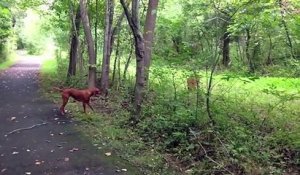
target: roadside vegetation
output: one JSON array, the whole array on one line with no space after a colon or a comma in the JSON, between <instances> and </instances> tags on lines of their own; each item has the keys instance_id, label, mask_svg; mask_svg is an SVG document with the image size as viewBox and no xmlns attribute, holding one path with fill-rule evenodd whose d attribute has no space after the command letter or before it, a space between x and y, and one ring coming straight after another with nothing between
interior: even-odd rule
<instances>
[{"instance_id":1,"label":"roadside vegetation","mask_svg":"<svg viewBox=\"0 0 300 175\"><path fill-rule=\"evenodd\" d=\"M127 87L121 87L111 90L108 101L104 99L98 99L92 103L97 109L97 113L82 114L81 105L76 103L68 106L76 120L83 120L82 131L90 137L95 145L101 149L115 151L120 156L141 167L148 174L159 174L163 173L178 174L184 173L197 174L209 174L213 172L222 172L226 174L267 174L271 172L275 174L281 174L285 172L294 173L299 171L299 156L300 142L299 111L300 98L299 94L300 82L299 78L251 77L237 74L219 73L214 77L215 83L211 108L216 124L211 127L207 114L205 102L205 82L201 83L200 88L190 91L185 85L184 70L167 68L163 70L160 67L160 75L150 75L159 78L151 84L151 90L144 105L143 119L133 128L130 123L130 97L125 95L131 91L129 82ZM44 88L51 92L51 87L64 81L53 61L44 64L42 77ZM60 104L59 94L50 93L53 100ZM205 73L201 73L202 79L206 80Z\"/></svg>"},{"instance_id":2,"label":"roadside vegetation","mask_svg":"<svg viewBox=\"0 0 300 175\"><path fill-rule=\"evenodd\" d=\"M155 7L155 0L143 1L112 1L93 0L85 7L86 0L80 0L80 4L76 1L54 1L48 4L48 9L38 3L18 1L23 10L17 12L17 29L23 34L17 37L17 47L26 49L32 54L40 54L50 38L55 42L56 49L53 59L45 61L41 69L41 85L44 95L59 105L61 100L59 94L52 91L53 86L84 88L95 86L100 87L103 93L100 98L94 98L92 104L97 112L82 113L81 104L70 102L66 109L72 114L65 116L81 121L77 128L89 137L91 142L99 149L118 155L140 168L147 174L300 174L300 53L299 2L295 0L259 2L253 1L196 1L164 0ZM30 20L37 34L32 38L28 33L32 26L25 27ZM35 6L37 10L26 10ZM157 18L150 15L157 14ZM153 36L147 35L154 32Z\"/></svg>"}]
</instances>

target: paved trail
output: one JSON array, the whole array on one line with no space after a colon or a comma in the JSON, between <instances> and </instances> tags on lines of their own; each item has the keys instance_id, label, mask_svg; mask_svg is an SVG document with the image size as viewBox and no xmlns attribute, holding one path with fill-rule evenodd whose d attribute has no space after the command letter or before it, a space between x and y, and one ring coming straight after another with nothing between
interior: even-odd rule
<instances>
[{"instance_id":1,"label":"paved trail","mask_svg":"<svg viewBox=\"0 0 300 175\"><path fill-rule=\"evenodd\" d=\"M117 167L105 159L107 158L89 143L75 130L76 124L64 117L57 117L57 106L42 98L38 92L38 77L39 65L38 61L30 61L23 59L9 69L0 73L0 175L71 175L105 175L122 174L115 171L121 167ZM134 174L128 172L125 174Z\"/></svg>"}]
</instances>

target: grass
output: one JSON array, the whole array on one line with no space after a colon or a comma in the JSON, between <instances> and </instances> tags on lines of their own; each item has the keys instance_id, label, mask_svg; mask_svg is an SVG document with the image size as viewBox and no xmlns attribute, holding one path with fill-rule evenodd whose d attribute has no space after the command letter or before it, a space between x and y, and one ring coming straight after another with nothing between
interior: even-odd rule
<instances>
[{"instance_id":1,"label":"grass","mask_svg":"<svg viewBox=\"0 0 300 175\"><path fill-rule=\"evenodd\" d=\"M100 110L99 113L94 113L82 114L82 108L80 104L71 102L67 104L67 109L72 112L73 118L81 123L78 128L81 132L89 137L91 142L100 150L104 153L107 152L112 152L112 154L119 156L124 160L128 160L128 164L124 164L116 157L114 161L119 166L123 165L123 166L130 170L131 167L135 167L139 169L145 174L161 174L161 172L167 173L167 167L164 166L163 157L151 148L146 148L148 147L134 132L120 126L119 122L125 120L123 115L118 118L118 110L113 115L112 113L108 114ZM43 92L46 97L52 100L56 103L59 103L60 99L60 95L57 93L52 93L51 87L59 85L64 85L64 78L58 73L57 60L46 60L41 67L41 83ZM98 105L103 106L101 99L97 104ZM132 168L130 172L134 172L133 168ZM108 104L112 106L116 104ZM152 173L154 172L160 172L158 173Z\"/></svg>"},{"instance_id":2,"label":"grass","mask_svg":"<svg viewBox=\"0 0 300 175\"><path fill-rule=\"evenodd\" d=\"M104 150L112 150L123 158L142 169L147 174L179 174L184 171L190 174L212 174L218 172L230 172L248 174L259 174L270 173L277 174L298 172L299 168L300 140L300 101L299 96L300 80L296 78L266 77L257 78L219 73L214 77L214 86L212 96L212 106L213 116L216 121L217 125L213 127L206 125L208 120L205 108L205 102L206 76L205 72L200 72L201 78L199 106L196 106L196 91L186 91L186 77L192 73L184 70L167 67L159 67L154 64L151 74L150 88L154 91L149 93L144 105L144 117L135 128L129 127L130 112L119 104L128 102L128 90L124 88L117 91L112 89L109 102L100 100L96 102L98 113L91 115L80 115L77 104L71 104L67 106L74 111L75 118L84 122L81 126L82 132L89 136L95 145ZM62 76L58 73L55 60L50 60L42 66L42 81L45 89L63 82ZM58 100L58 96L50 95L52 99ZM205 155L204 148L209 154Z\"/></svg>"},{"instance_id":3,"label":"grass","mask_svg":"<svg viewBox=\"0 0 300 175\"><path fill-rule=\"evenodd\" d=\"M1 62L0 65L0 71L3 70L7 69L8 68L14 64L17 60L16 56L14 55L10 55L12 56L8 56L10 57L4 60L6 61Z\"/></svg>"},{"instance_id":4,"label":"grass","mask_svg":"<svg viewBox=\"0 0 300 175\"><path fill-rule=\"evenodd\" d=\"M177 124L178 122L184 123L191 129L198 134L205 131L203 128L208 118L205 112L205 91L207 87L207 77L205 72L197 72L200 76L200 105L198 108L198 118L195 122L197 126L188 123L195 115L196 92L188 93L186 87L186 80L192 73L184 70L167 67L153 66L151 78L152 82L151 87L161 97L153 100L157 103L151 105L150 118L149 122L142 122L145 128L150 127L152 131L145 131L147 137L152 137L148 140L156 139L160 132L171 132L168 136L162 138L163 140L170 139L167 143L160 144L160 138L155 142L164 148L162 150L171 152L180 159L195 165L192 171L204 174L198 169L210 169L212 174L215 171L223 171L228 168L236 173L240 171L246 174L252 174L256 172L260 174L271 172L275 174L280 174L285 172L298 171L299 161L297 157L300 153L300 122L299 118L300 114L300 97L299 93L300 85L300 79L296 78L270 77L247 77L235 74L231 75L218 73L214 76L212 97L212 104L213 118L216 120L217 126L211 130L214 132L214 138L220 140L213 140L206 138L196 138L203 142L209 142L210 146L206 149L213 149L214 153L213 157L220 164L219 168L215 168L216 164L212 163L206 168L203 162L208 159L201 159L200 162L193 160L193 156L189 156L192 151L184 151L190 147L194 149L194 145L200 144L191 140L191 137L185 135L185 127ZM174 144L182 144L169 151L170 143ZM280 165L276 164L276 161L291 162ZM294 156L290 157L286 155L285 149ZM204 152L200 148L200 152L196 151L196 156ZM156 134L147 134L155 131L159 132ZM166 129L169 125L173 125L170 129ZM174 108L177 112L171 112ZM181 107L187 105L190 107Z\"/></svg>"},{"instance_id":5,"label":"grass","mask_svg":"<svg viewBox=\"0 0 300 175\"><path fill-rule=\"evenodd\" d=\"M166 175L169 170L164 165L164 160L162 156L156 151L150 147L147 146L132 130L120 127L118 120L124 120L123 116L119 117L116 115L95 115L95 117L91 114L87 116L74 115L77 119L82 121L85 123L81 126L81 130L90 137L92 136L92 141L99 149L104 150L108 152L112 152L119 156L123 159L128 161L132 166L137 168L145 174L161 174L163 171Z\"/></svg>"},{"instance_id":6,"label":"grass","mask_svg":"<svg viewBox=\"0 0 300 175\"><path fill-rule=\"evenodd\" d=\"M43 63L41 69L41 73L48 76L55 76L55 75L57 71L57 61L54 59L49 59L44 62Z\"/></svg>"}]
</instances>

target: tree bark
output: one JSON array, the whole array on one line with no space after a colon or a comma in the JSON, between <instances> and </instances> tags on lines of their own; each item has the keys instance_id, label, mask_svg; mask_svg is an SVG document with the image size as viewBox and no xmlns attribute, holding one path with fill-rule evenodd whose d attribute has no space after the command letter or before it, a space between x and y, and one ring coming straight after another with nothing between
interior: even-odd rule
<instances>
[{"instance_id":1,"label":"tree bark","mask_svg":"<svg viewBox=\"0 0 300 175\"><path fill-rule=\"evenodd\" d=\"M114 86L116 73L117 66L117 62L119 58L119 51L120 39L118 36L117 42L115 54L115 58L113 66L113 69L112 82Z\"/></svg>"},{"instance_id":2,"label":"tree bark","mask_svg":"<svg viewBox=\"0 0 300 175\"><path fill-rule=\"evenodd\" d=\"M296 59L296 57L293 50L293 46L292 42L288 28L287 24L284 18L284 11L283 7L282 0L278 0L278 2L280 9L281 16L282 20L282 24L283 24L287 39L287 44L290 49L291 55L293 59Z\"/></svg>"},{"instance_id":3,"label":"tree bark","mask_svg":"<svg viewBox=\"0 0 300 175\"><path fill-rule=\"evenodd\" d=\"M175 49L177 54L180 54L181 52L181 46L180 46L182 41L180 40L182 40L181 37L182 36L172 36L172 39L173 45Z\"/></svg>"},{"instance_id":4,"label":"tree bark","mask_svg":"<svg viewBox=\"0 0 300 175\"><path fill-rule=\"evenodd\" d=\"M103 57L102 65L101 82L101 88L103 91L106 95L109 87L109 79L110 65L110 61L112 42L111 44L112 28L113 19L114 9L114 2L111 0L106 0L106 6L105 25L105 34L104 38Z\"/></svg>"},{"instance_id":5,"label":"tree bark","mask_svg":"<svg viewBox=\"0 0 300 175\"><path fill-rule=\"evenodd\" d=\"M127 80L126 79L127 72L131 59L133 51L133 44L131 44L131 45L128 57L124 67L123 77L123 81Z\"/></svg>"},{"instance_id":6,"label":"tree bark","mask_svg":"<svg viewBox=\"0 0 300 175\"><path fill-rule=\"evenodd\" d=\"M110 53L112 53L114 43L115 39L115 36L119 33L121 29L121 25L124 17L125 17L125 13L122 13L117 22L116 26L113 27L112 32L111 39L110 43L111 45L110 49L111 47Z\"/></svg>"},{"instance_id":7,"label":"tree bark","mask_svg":"<svg viewBox=\"0 0 300 175\"><path fill-rule=\"evenodd\" d=\"M230 63L230 45L229 47L230 41L230 37L229 35L230 33L226 31L223 36L223 46L222 50L223 50L222 56L223 54L222 64L226 67L228 67Z\"/></svg>"},{"instance_id":8,"label":"tree bark","mask_svg":"<svg viewBox=\"0 0 300 175\"><path fill-rule=\"evenodd\" d=\"M80 8L78 7L75 18L74 20L74 16L73 14L71 18L72 22L72 30L71 37L72 37L71 41L69 57L69 62L67 78L68 78L68 81L70 77L75 75L76 73L76 68L78 53L79 40L78 38L80 26Z\"/></svg>"},{"instance_id":9,"label":"tree bark","mask_svg":"<svg viewBox=\"0 0 300 175\"><path fill-rule=\"evenodd\" d=\"M271 55L273 47L272 38L271 39L271 34L268 34L269 40L269 48L268 55L266 63L267 67L268 66L273 64L273 59L272 61Z\"/></svg>"},{"instance_id":10,"label":"tree bark","mask_svg":"<svg viewBox=\"0 0 300 175\"><path fill-rule=\"evenodd\" d=\"M98 17L99 5L99 0L96 0L96 8L95 21L94 32L95 40L94 44L95 46L94 45L95 49L95 58L97 61L98 49L98 34L97 30L99 21Z\"/></svg>"},{"instance_id":11,"label":"tree bark","mask_svg":"<svg viewBox=\"0 0 300 175\"><path fill-rule=\"evenodd\" d=\"M156 22L157 10L158 4L158 0L149 0L146 18L145 24L143 38L144 36L145 54L144 62L145 64L145 84L147 84L149 77L149 72L151 61L151 55L153 42L154 38L154 34Z\"/></svg>"},{"instance_id":12,"label":"tree bark","mask_svg":"<svg viewBox=\"0 0 300 175\"><path fill-rule=\"evenodd\" d=\"M120 0L121 3L125 13L127 19L133 34L135 43L136 64L136 78L135 91L134 96L135 94L134 100L135 114L132 119L134 123L137 123L141 115L142 102L143 98L144 82L144 52L144 40L140 30L139 10L139 0L133 0L132 3L132 14L130 14L128 10L124 1L125 0Z\"/></svg>"},{"instance_id":13,"label":"tree bark","mask_svg":"<svg viewBox=\"0 0 300 175\"><path fill-rule=\"evenodd\" d=\"M246 56L248 61L249 67L249 71L252 73L254 73L255 70L253 61L250 55L250 50L249 52L250 44L251 35L250 33L250 29L246 29L246 35L247 33L246 40Z\"/></svg>"},{"instance_id":14,"label":"tree bark","mask_svg":"<svg viewBox=\"0 0 300 175\"><path fill-rule=\"evenodd\" d=\"M95 87L96 85L96 56L95 52L94 43L93 39L90 25L89 20L89 18L87 14L86 5L86 0L80 0L80 5L81 17L85 35L88 49L89 61L89 70L88 83L88 87Z\"/></svg>"},{"instance_id":15,"label":"tree bark","mask_svg":"<svg viewBox=\"0 0 300 175\"><path fill-rule=\"evenodd\" d=\"M237 42L237 47L238 51L237 52L239 55L240 60L243 64L244 60L244 51L243 53L244 50L242 45L241 44L241 38L240 36Z\"/></svg>"},{"instance_id":16,"label":"tree bark","mask_svg":"<svg viewBox=\"0 0 300 175\"><path fill-rule=\"evenodd\" d=\"M84 69L83 61L84 63L83 59L83 55L85 50L84 47L85 49L85 43L84 39L80 40L78 37L79 41L79 45L78 47L79 51L78 49L79 54L77 60L77 64L78 62L77 66L79 67L77 67L81 75L82 73L83 75L83 67Z\"/></svg>"}]
</instances>

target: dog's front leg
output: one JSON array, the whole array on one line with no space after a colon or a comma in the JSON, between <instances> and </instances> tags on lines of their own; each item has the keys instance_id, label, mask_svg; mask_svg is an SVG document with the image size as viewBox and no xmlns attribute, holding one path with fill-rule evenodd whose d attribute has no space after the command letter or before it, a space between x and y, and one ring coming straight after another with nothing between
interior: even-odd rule
<instances>
[{"instance_id":1,"label":"dog's front leg","mask_svg":"<svg viewBox=\"0 0 300 175\"><path fill-rule=\"evenodd\" d=\"M82 104L83 104L84 113L86 113L86 103L83 102Z\"/></svg>"},{"instance_id":2,"label":"dog's front leg","mask_svg":"<svg viewBox=\"0 0 300 175\"><path fill-rule=\"evenodd\" d=\"M63 103L61 107L60 106L60 111L63 116L66 112L65 111L65 107L68 102L69 97L65 95L62 95Z\"/></svg>"}]
</instances>

